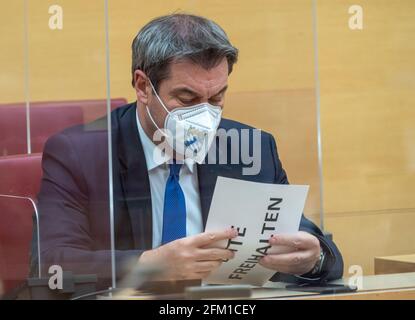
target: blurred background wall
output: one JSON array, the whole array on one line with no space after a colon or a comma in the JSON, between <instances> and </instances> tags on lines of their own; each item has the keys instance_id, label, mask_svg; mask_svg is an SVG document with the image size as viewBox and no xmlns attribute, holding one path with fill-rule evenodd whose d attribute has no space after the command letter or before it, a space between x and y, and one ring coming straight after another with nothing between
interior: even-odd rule
<instances>
[{"instance_id":1,"label":"blurred background wall","mask_svg":"<svg viewBox=\"0 0 415 320\"><path fill-rule=\"evenodd\" d=\"M324 187L323 204L326 230L333 233L334 239L344 256L346 274L350 265L362 265L365 274L373 274L373 260L375 256L415 253L413 230L415 226L415 43L415 2L411 0L368 0L364 1L320 0L314 2L310 0L261 0L257 1L215 0L194 1L174 0L167 1L109 0L109 37L111 97L123 97L135 102L134 92L131 86L131 41L141 26L154 17L174 12L188 12L203 15L216 21L225 29L234 45L240 49L240 58L231 76L224 117L232 118L271 132L276 138L280 155L291 184L310 184L311 188L305 212L315 223L320 224L320 187ZM23 1L1 1L0 20L0 103L90 99L105 99L107 78L105 66L106 54L104 1L98 0L29 0L26 10ZM363 30L349 29L349 7L356 4L363 7ZM56 4L63 8L63 30L49 29L49 7ZM317 139L317 96L320 100L323 179L319 179ZM313 8L316 13L316 35L313 29Z\"/></svg>"}]
</instances>

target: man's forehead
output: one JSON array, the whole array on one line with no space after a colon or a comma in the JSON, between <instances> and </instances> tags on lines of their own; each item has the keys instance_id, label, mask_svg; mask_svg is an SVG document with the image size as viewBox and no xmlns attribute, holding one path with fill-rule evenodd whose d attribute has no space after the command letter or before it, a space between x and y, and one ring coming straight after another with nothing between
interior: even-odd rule
<instances>
[{"instance_id":1,"label":"man's forehead","mask_svg":"<svg viewBox=\"0 0 415 320\"><path fill-rule=\"evenodd\" d=\"M217 65L210 69L206 69L192 62L182 61L174 63L170 66L170 74L169 78L166 82L169 91L175 90L180 88L187 87L196 92L203 94L212 94L212 91L219 90L226 86L228 77L228 65L226 59L224 59Z\"/></svg>"}]
</instances>

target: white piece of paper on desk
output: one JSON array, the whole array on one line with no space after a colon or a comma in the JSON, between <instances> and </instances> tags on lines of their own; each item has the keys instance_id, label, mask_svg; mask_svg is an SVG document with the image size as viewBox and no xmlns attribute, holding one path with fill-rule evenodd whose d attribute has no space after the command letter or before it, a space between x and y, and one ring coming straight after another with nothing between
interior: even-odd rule
<instances>
[{"instance_id":1,"label":"white piece of paper on desk","mask_svg":"<svg viewBox=\"0 0 415 320\"><path fill-rule=\"evenodd\" d=\"M247 284L261 286L277 272L263 267L258 262L261 257L272 252L284 252L284 247L270 247L268 241L271 235L294 233L298 231L309 187L304 185L283 185L259 183L221 177L218 177L209 213L205 231L217 231L233 227L238 228L239 236L231 240L226 240L215 243L213 247L227 248L235 252L235 257L222 263L220 267L212 272L203 282L207 284Z\"/></svg>"}]
</instances>

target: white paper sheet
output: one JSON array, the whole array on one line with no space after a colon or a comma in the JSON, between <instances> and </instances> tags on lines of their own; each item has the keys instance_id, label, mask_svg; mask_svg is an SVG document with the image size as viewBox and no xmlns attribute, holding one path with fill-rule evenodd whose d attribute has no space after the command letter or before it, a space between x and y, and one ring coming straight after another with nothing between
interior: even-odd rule
<instances>
[{"instance_id":1,"label":"white paper sheet","mask_svg":"<svg viewBox=\"0 0 415 320\"><path fill-rule=\"evenodd\" d=\"M270 248L268 241L271 235L293 233L298 231L309 187L301 185L282 185L258 183L222 177L218 177L205 230L210 231L222 230L233 226L239 230L239 236L229 241L225 240L215 243L213 247L227 248L235 251L235 257L225 262L204 280L204 284L248 284L258 286L262 286L276 271L262 267L257 261L266 254L277 252L284 252L287 248L274 246Z\"/></svg>"}]
</instances>

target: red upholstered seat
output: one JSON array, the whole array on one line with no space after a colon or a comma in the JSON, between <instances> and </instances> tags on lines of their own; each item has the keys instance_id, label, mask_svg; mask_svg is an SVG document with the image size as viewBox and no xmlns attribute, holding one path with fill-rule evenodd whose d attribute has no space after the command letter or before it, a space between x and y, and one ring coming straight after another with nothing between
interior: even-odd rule
<instances>
[{"instance_id":1,"label":"red upholstered seat","mask_svg":"<svg viewBox=\"0 0 415 320\"><path fill-rule=\"evenodd\" d=\"M30 104L30 132L32 153L42 152L44 144L50 136L68 127L79 124L90 122L106 114L106 106L107 102L104 98L103 100L56 101L44 102L35 102ZM0 156L8 155L23 154L27 153L27 136L26 113L26 108L23 102L18 104L0 105ZM111 108L112 110L128 102L122 98L111 99Z\"/></svg>"},{"instance_id":2,"label":"red upholstered seat","mask_svg":"<svg viewBox=\"0 0 415 320\"><path fill-rule=\"evenodd\" d=\"M47 106L39 108L30 108L30 115L31 141L32 152L41 152L44 144L48 137L74 124L83 123L83 116L81 108L77 107L69 107L63 106L58 108ZM2 155L11 155L27 153L26 109L21 106L2 106L0 109L0 146Z\"/></svg>"},{"instance_id":3,"label":"red upholstered seat","mask_svg":"<svg viewBox=\"0 0 415 320\"><path fill-rule=\"evenodd\" d=\"M34 212L34 207L29 199L25 199L8 197L4 195L9 195L34 199L39 191L41 176L41 154L35 154L31 155L25 155L0 157L0 279L3 283L3 290L7 292L16 286L27 278L29 269L29 253L32 234L32 215Z\"/></svg>"}]
</instances>

